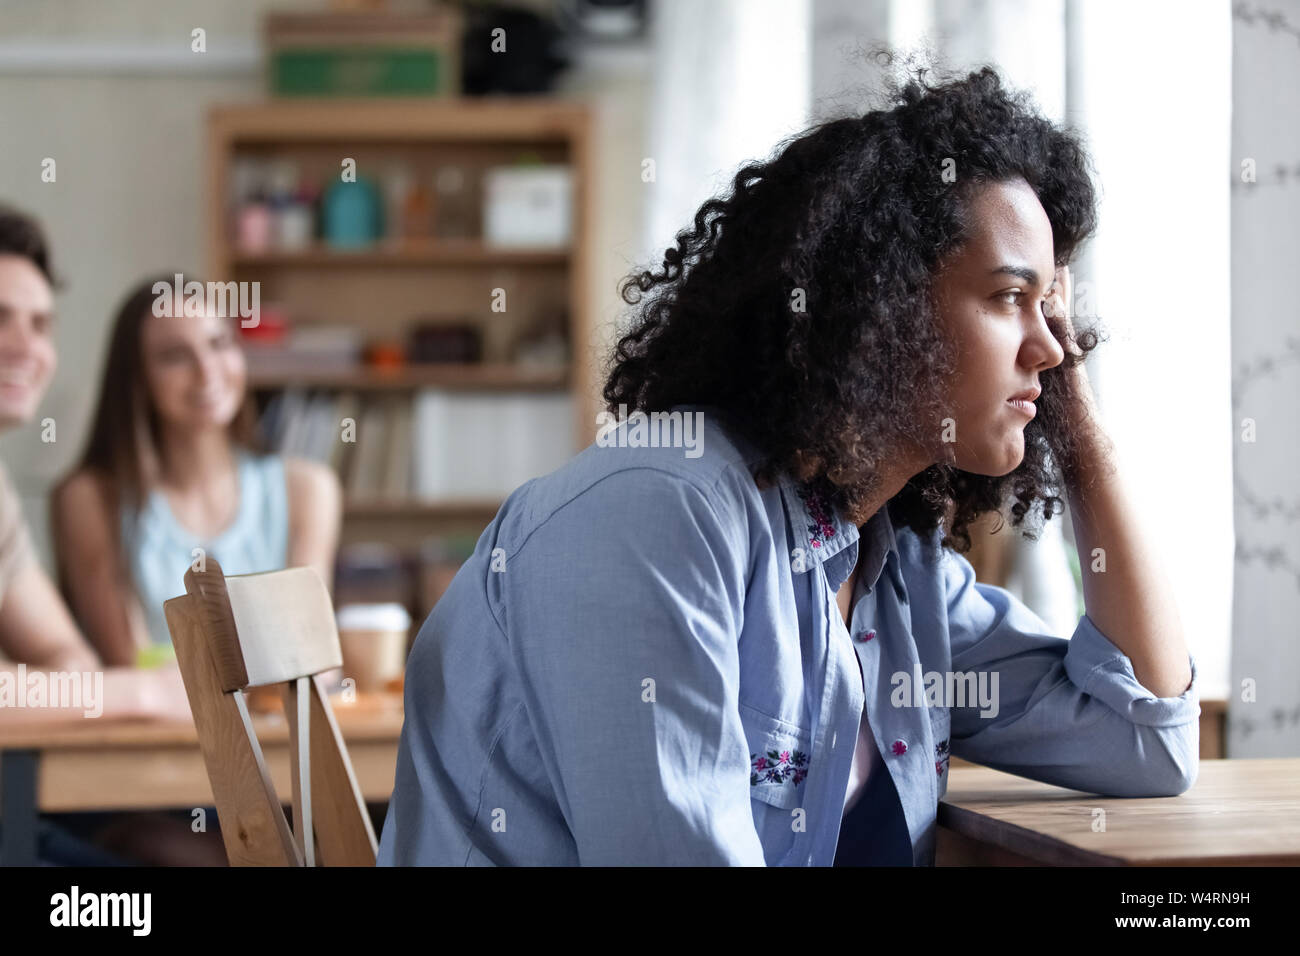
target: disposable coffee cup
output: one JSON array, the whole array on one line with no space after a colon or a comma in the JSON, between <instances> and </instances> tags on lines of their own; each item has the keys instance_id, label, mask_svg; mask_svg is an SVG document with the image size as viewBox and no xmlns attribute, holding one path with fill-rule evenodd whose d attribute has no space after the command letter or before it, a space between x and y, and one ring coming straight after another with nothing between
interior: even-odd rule
<instances>
[{"instance_id":1,"label":"disposable coffee cup","mask_svg":"<svg viewBox=\"0 0 1300 956\"><path fill-rule=\"evenodd\" d=\"M397 603L353 604L342 606L337 613L337 622L343 662L343 679L353 678L357 690L364 692L384 691L389 683L403 675L411 619L405 608Z\"/></svg>"}]
</instances>

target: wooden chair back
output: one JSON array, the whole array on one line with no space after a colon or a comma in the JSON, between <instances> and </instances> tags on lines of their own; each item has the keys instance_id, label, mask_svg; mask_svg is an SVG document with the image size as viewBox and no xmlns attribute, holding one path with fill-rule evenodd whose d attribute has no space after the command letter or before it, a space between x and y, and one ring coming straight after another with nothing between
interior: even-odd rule
<instances>
[{"instance_id":1,"label":"wooden chair back","mask_svg":"<svg viewBox=\"0 0 1300 956\"><path fill-rule=\"evenodd\" d=\"M375 834L320 674L341 666L341 653L330 594L314 569L303 567L252 575L225 576L216 560L207 557L204 571L189 570L184 577L187 594L164 602L164 610L193 715L230 864L234 866L374 865L377 851ZM268 771L249 713L245 689L279 684L289 725L293 823L291 831Z\"/></svg>"}]
</instances>

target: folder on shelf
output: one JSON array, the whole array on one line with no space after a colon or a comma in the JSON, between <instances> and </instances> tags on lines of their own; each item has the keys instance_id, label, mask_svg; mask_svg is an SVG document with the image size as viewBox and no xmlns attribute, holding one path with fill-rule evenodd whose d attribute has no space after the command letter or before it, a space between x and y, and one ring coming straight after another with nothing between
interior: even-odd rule
<instances>
[{"instance_id":1,"label":"folder on shelf","mask_svg":"<svg viewBox=\"0 0 1300 956\"><path fill-rule=\"evenodd\" d=\"M560 467L572 454L572 405L570 396L529 393L482 394L453 393L426 388L416 396L412 425L413 491L419 498L505 496L526 481Z\"/></svg>"}]
</instances>

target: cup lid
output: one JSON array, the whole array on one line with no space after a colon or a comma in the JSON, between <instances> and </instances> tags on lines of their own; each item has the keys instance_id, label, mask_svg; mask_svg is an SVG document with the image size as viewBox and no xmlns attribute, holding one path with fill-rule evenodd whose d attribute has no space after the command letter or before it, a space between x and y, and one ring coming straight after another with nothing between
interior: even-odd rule
<instances>
[{"instance_id":1,"label":"cup lid","mask_svg":"<svg viewBox=\"0 0 1300 956\"><path fill-rule=\"evenodd\" d=\"M367 630L404 631L410 627L411 619L405 607L398 603L355 604L344 605L339 609L336 616L338 630Z\"/></svg>"}]
</instances>

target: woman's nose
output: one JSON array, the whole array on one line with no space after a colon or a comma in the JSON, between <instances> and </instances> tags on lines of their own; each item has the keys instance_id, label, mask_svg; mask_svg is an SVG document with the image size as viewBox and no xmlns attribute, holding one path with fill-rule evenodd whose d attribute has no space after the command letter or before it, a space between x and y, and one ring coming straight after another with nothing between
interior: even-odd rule
<instances>
[{"instance_id":1,"label":"woman's nose","mask_svg":"<svg viewBox=\"0 0 1300 956\"><path fill-rule=\"evenodd\" d=\"M1038 370L1050 369L1059 365L1064 361L1065 350L1050 329L1046 318L1038 312L1029 335L1022 348L1025 355L1025 364Z\"/></svg>"},{"instance_id":2,"label":"woman's nose","mask_svg":"<svg viewBox=\"0 0 1300 956\"><path fill-rule=\"evenodd\" d=\"M206 350L199 353L197 363L198 377L201 384L205 387L220 377L217 360L211 352Z\"/></svg>"}]
</instances>

